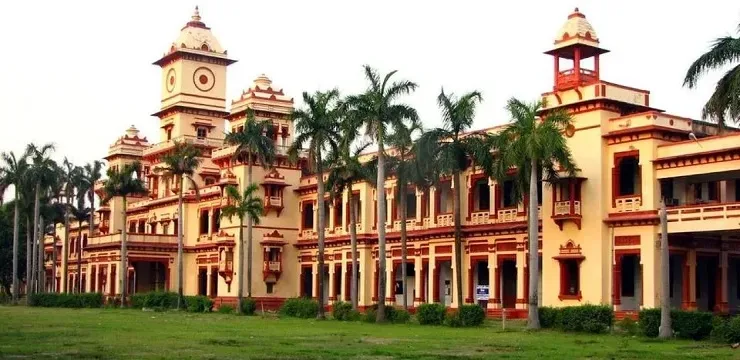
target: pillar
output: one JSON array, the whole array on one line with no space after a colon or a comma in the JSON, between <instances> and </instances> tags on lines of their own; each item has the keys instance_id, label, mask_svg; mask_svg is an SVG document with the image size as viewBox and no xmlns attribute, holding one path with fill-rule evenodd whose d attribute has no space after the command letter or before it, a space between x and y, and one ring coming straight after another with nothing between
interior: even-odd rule
<instances>
[{"instance_id":1,"label":"pillar","mask_svg":"<svg viewBox=\"0 0 740 360\"><path fill-rule=\"evenodd\" d=\"M424 296L423 281L424 276L422 259L421 256L414 256L414 268L415 272L414 281L414 289L413 306L416 307L423 303ZM417 216L419 215L418 206L417 208Z\"/></svg>"},{"instance_id":2,"label":"pillar","mask_svg":"<svg viewBox=\"0 0 740 360\"><path fill-rule=\"evenodd\" d=\"M430 196L429 202L430 200L430 219L431 217L430 224L433 224L432 225L437 223L437 216L439 209L437 209L438 204L436 200L437 196L437 191L436 187L432 186L431 188L430 186ZM433 264L432 260L429 265Z\"/></svg>"},{"instance_id":3,"label":"pillar","mask_svg":"<svg viewBox=\"0 0 740 360\"><path fill-rule=\"evenodd\" d=\"M527 253L523 251L519 251L516 256L517 278L517 290L516 303L515 308L522 309L526 307L527 301L525 297L525 291L524 287L525 283L525 265Z\"/></svg>"},{"instance_id":4,"label":"pillar","mask_svg":"<svg viewBox=\"0 0 740 360\"><path fill-rule=\"evenodd\" d=\"M467 295L465 298L465 302L469 304L473 303L475 298L474 287L474 269L477 264L477 260L473 261L471 260L467 269L467 276L466 280L467 288Z\"/></svg>"},{"instance_id":5,"label":"pillar","mask_svg":"<svg viewBox=\"0 0 740 360\"><path fill-rule=\"evenodd\" d=\"M416 216L415 220L417 224L421 225L423 221L422 219L423 209L423 191L422 191L418 188L416 188Z\"/></svg>"},{"instance_id":6,"label":"pillar","mask_svg":"<svg viewBox=\"0 0 740 360\"><path fill-rule=\"evenodd\" d=\"M378 260L377 261L376 259L375 264L373 271L373 275L372 294L373 294L372 299L373 302L377 302L379 293L378 294L379 278L379 270L378 272L379 267Z\"/></svg>"},{"instance_id":7,"label":"pillar","mask_svg":"<svg viewBox=\"0 0 740 360\"><path fill-rule=\"evenodd\" d=\"M495 263L495 270L493 280L494 287L493 291L495 308L502 308L501 287L501 278L502 260L497 257Z\"/></svg>"},{"instance_id":8,"label":"pillar","mask_svg":"<svg viewBox=\"0 0 740 360\"><path fill-rule=\"evenodd\" d=\"M440 303L439 293L440 295L439 282L439 268L436 259L432 257L429 263L430 269L430 281L431 285L430 288L431 294L431 298L433 303Z\"/></svg>"},{"instance_id":9,"label":"pillar","mask_svg":"<svg viewBox=\"0 0 740 360\"><path fill-rule=\"evenodd\" d=\"M559 72L559 56L555 55L554 57L553 55L554 61L554 78L553 80L554 88L557 84Z\"/></svg>"},{"instance_id":10,"label":"pillar","mask_svg":"<svg viewBox=\"0 0 740 360\"><path fill-rule=\"evenodd\" d=\"M493 309L496 307L495 296L495 290L498 283L496 276L497 272L496 271L496 258L495 253L489 252L488 257L489 286L489 298L487 304L487 309Z\"/></svg>"},{"instance_id":11,"label":"pillar","mask_svg":"<svg viewBox=\"0 0 740 360\"><path fill-rule=\"evenodd\" d=\"M206 294L207 296L211 296L215 295L211 293L212 285L212 276L211 278L212 269L209 265L206 269Z\"/></svg>"},{"instance_id":12,"label":"pillar","mask_svg":"<svg viewBox=\"0 0 740 360\"><path fill-rule=\"evenodd\" d=\"M694 249L691 249L686 252L683 272L682 276L683 284L682 307L687 310L691 310L696 309L696 283L695 279L696 265L696 253Z\"/></svg>"},{"instance_id":13,"label":"pillar","mask_svg":"<svg viewBox=\"0 0 740 360\"><path fill-rule=\"evenodd\" d=\"M336 210L336 206L333 200L329 202L329 213L325 215L329 218L328 219L327 224L329 229L333 232L336 226L335 221ZM330 270L330 275L331 273L334 270Z\"/></svg>"},{"instance_id":14,"label":"pillar","mask_svg":"<svg viewBox=\"0 0 740 360\"><path fill-rule=\"evenodd\" d=\"M613 265L612 278L613 290L612 288L613 306L615 312L621 304L621 282L622 254L615 254L615 261Z\"/></svg>"},{"instance_id":15,"label":"pillar","mask_svg":"<svg viewBox=\"0 0 740 360\"><path fill-rule=\"evenodd\" d=\"M329 295L328 300L329 300L328 304L332 304L337 300L336 293L337 295L337 290L335 285L336 275L336 267L333 263L329 263ZM331 206L332 210L335 207Z\"/></svg>"},{"instance_id":16,"label":"pillar","mask_svg":"<svg viewBox=\"0 0 740 360\"><path fill-rule=\"evenodd\" d=\"M312 275L314 278L311 291L311 295L313 299L318 299L318 288L319 272L317 263L314 263L310 266L312 266ZM314 222L314 226L316 224L315 220Z\"/></svg>"},{"instance_id":17,"label":"pillar","mask_svg":"<svg viewBox=\"0 0 740 360\"><path fill-rule=\"evenodd\" d=\"M393 264L392 258L386 258L386 297L385 302L392 305L395 301L395 276L396 272L394 262Z\"/></svg>"},{"instance_id":18,"label":"pillar","mask_svg":"<svg viewBox=\"0 0 740 360\"><path fill-rule=\"evenodd\" d=\"M720 254L719 263L719 275L717 280L719 283L717 287L719 294L717 297L719 306L717 310L723 313L727 313L729 311L728 300L728 269L729 265L728 254L726 250L722 250Z\"/></svg>"},{"instance_id":19,"label":"pillar","mask_svg":"<svg viewBox=\"0 0 740 360\"><path fill-rule=\"evenodd\" d=\"M213 229L214 225L213 220L213 214L214 210L212 207L208 212L208 233L209 239L210 239L213 233Z\"/></svg>"},{"instance_id":20,"label":"pillar","mask_svg":"<svg viewBox=\"0 0 740 360\"><path fill-rule=\"evenodd\" d=\"M318 201L314 201L313 212L313 221L312 228L314 232L317 232L318 230Z\"/></svg>"}]
</instances>

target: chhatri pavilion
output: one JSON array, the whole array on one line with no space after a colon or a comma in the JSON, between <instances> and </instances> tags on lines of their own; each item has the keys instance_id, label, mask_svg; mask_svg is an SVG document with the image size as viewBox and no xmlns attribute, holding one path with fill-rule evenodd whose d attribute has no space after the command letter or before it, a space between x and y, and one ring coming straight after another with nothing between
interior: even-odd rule
<instances>
[{"instance_id":1,"label":"chhatri pavilion","mask_svg":"<svg viewBox=\"0 0 740 360\"><path fill-rule=\"evenodd\" d=\"M554 59L552 88L541 94L549 106L543 112L557 108L568 110L575 121L563 131L579 168L576 177L563 177L557 183L541 185L537 214L528 214L528 204L513 201L513 181L494 182L478 170L469 170L462 175L463 287L455 286L451 180L441 179L439 185L425 190L412 187L398 193L393 177L377 189L368 183L355 183L353 191L327 203L325 268L317 267L317 176L288 161L286 152L296 132L290 116L295 100L261 74L237 98L226 103L227 68L235 63L196 11L154 65L161 67L161 107L152 115L160 122L156 143L150 142L133 126L113 142L104 158L112 169L140 160L149 194L129 200L126 209L117 197L97 208L95 224L72 224L69 246L65 245L63 228L46 238L47 278L57 277L57 291L101 292L112 297L120 293L119 275L128 272L128 293L177 290L177 223L184 220L184 293L211 296L217 305L234 302L237 294L238 273L239 221L220 217L220 211L228 202L223 189L229 184L246 189L247 165L232 160L235 147L223 144L225 131L240 131L251 108L258 120L272 121L278 160L268 171L257 165L253 175L264 201L264 214L254 230L252 296L266 308L277 308L286 297L317 297L317 277L322 276L327 304L349 300L351 257L349 231L349 200L358 199L359 306L366 307L378 301L378 263L386 262L386 303L401 304L405 295L411 307L431 301L458 308L454 291L461 287L465 303L479 303L494 317L506 309L510 316L526 315L528 292L528 251L539 252L541 305L611 304L621 314L659 305L659 283L669 280L673 307L721 312L737 311L740 301L740 134L730 131L720 134L714 124L672 115L651 106L650 92L601 79L600 56L609 56L593 27L578 9L568 16L546 54ZM177 213L178 185L154 172L176 141L186 141L202 149L202 162L196 173L197 188L186 186L183 213ZM387 206L387 258L378 259L376 191L383 191L390 205L396 196L407 196L407 207ZM658 244L661 234L657 209L662 198L667 203L670 277L661 280ZM541 236L537 250L527 248L527 216L538 216ZM408 263L401 263L399 212L407 212ZM127 268L120 268L121 231L125 226L128 232ZM68 252L66 270L60 260L52 275L51 252ZM401 266L406 266L409 285L405 294L401 285ZM127 212L127 223L122 223L121 211ZM81 245L82 259L76 256Z\"/></svg>"}]
</instances>

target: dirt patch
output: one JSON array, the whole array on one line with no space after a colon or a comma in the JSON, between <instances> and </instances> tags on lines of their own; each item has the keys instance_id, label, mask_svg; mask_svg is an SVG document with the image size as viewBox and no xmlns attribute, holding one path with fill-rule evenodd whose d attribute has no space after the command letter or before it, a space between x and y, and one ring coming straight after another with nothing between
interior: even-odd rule
<instances>
[{"instance_id":1,"label":"dirt patch","mask_svg":"<svg viewBox=\"0 0 740 360\"><path fill-rule=\"evenodd\" d=\"M386 345L391 344L397 342L397 340L395 339L386 338L366 337L362 337L359 342L361 342L380 345Z\"/></svg>"}]
</instances>

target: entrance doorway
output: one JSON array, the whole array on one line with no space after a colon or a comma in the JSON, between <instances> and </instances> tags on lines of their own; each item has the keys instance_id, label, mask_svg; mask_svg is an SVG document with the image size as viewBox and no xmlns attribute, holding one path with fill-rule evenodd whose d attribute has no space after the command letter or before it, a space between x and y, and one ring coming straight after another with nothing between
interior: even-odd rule
<instances>
[{"instance_id":1,"label":"entrance doorway","mask_svg":"<svg viewBox=\"0 0 740 360\"><path fill-rule=\"evenodd\" d=\"M502 304L503 308L516 308L517 286L517 269L515 260L504 260L501 265L502 266L501 275L501 282Z\"/></svg>"}]
</instances>

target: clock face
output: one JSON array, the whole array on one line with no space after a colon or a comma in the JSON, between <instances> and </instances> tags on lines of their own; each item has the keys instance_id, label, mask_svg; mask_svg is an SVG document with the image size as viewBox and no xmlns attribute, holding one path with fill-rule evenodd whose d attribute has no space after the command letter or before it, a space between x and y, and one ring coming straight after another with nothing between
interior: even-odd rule
<instances>
[{"instance_id":1,"label":"clock face","mask_svg":"<svg viewBox=\"0 0 740 360\"><path fill-rule=\"evenodd\" d=\"M172 92L174 89L176 82L176 74L174 68L171 68L167 73L166 80L165 78L166 84L166 88L168 92Z\"/></svg>"},{"instance_id":2,"label":"clock face","mask_svg":"<svg viewBox=\"0 0 740 360\"><path fill-rule=\"evenodd\" d=\"M201 68L196 69L193 75L193 81L196 87L201 91L206 92L211 90L215 84L215 77L213 73L210 69L203 67L199 67Z\"/></svg>"}]
</instances>

